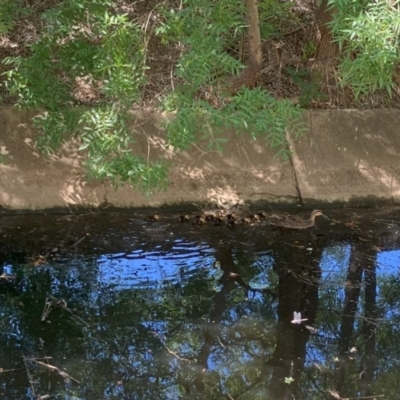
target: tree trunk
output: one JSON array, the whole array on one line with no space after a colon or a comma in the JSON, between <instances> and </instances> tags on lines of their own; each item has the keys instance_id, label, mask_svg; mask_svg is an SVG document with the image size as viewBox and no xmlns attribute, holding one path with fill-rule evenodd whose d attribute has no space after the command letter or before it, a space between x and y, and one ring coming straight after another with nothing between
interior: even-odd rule
<instances>
[{"instance_id":1,"label":"tree trunk","mask_svg":"<svg viewBox=\"0 0 400 400\"><path fill-rule=\"evenodd\" d=\"M243 69L242 73L238 76L231 78L228 85L230 94L233 95L244 86L250 88L256 84L259 78L261 70L263 59L261 44L259 17L257 0L246 0L247 15L247 19L249 27L248 30L248 39L249 55L246 64L247 68Z\"/></svg>"},{"instance_id":2,"label":"tree trunk","mask_svg":"<svg viewBox=\"0 0 400 400\"><path fill-rule=\"evenodd\" d=\"M314 23L312 28L311 41L315 44L316 48L314 68L327 71L332 69L336 66L339 53L339 49L337 44L333 42L332 34L328 25L327 25L332 19L332 9L329 9L328 4L328 0L322 0L314 15Z\"/></svg>"},{"instance_id":3,"label":"tree trunk","mask_svg":"<svg viewBox=\"0 0 400 400\"><path fill-rule=\"evenodd\" d=\"M248 31L249 57L250 64L255 66L259 69L261 67L263 59L262 52L261 44L260 27L258 9L257 0L246 0L247 12L247 18L249 26Z\"/></svg>"}]
</instances>

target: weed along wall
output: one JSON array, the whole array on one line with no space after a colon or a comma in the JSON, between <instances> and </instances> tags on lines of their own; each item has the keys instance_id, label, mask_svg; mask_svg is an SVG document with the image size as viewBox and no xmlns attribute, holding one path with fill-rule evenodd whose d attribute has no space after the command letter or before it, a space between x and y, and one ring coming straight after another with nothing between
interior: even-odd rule
<instances>
[{"instance_id":1,"label":"weed along wall","mask_svg":"<svg viewBox=\"0 0 400 400\"><path fill-rule=\"evenodd\" d=\"M108 183L88 182L83 166L85 151L78 151L79 143L73 140L64 143L58 154L46 158L35 148L35 137L30 120L33 114L5 107L0 109L0 123L3 128L0 133L2 159L0 185L0 205L7 211L30 210L34 211L56 208L81 207L108 205L120 208L133 208L190 205L214 204L219 207L227 207L239 204L284 204L288 205L322 203L334 203L371 204L379 201L396 202L400 199L400 139L398 132L400 117L397 110L325 110L308 112L304 117L308 130L298 141L288 137L293 154L290 162L285 162L274 157L272 152L264 142L252 140L245 136L238 137L231 134L222 154L194 148L182 153L175 153L166 145L164 132L159 129L161 117L152 113L135 113L135 122L131 127L137 139L134 150L144 157L154 160L161 157L170 162L169 188L147 197L125 186L116 190Z\"/></svg>"}]
</instances>

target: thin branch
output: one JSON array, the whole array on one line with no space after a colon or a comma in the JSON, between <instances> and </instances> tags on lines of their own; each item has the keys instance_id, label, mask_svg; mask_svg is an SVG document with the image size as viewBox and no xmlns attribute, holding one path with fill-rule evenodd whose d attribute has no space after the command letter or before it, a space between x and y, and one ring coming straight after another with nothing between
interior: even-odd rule
<instances>
[{"instance_id":1,"label":"thin branch","mask_svg":"<svg viewBox=\"0 0 400 400\"><path fill-rule=\"evenodd\" d=\"M61 370L57 367L50 364L41 362L34 358L25 358L25 360L28 360L34 362L39 365L46 367L54 371L55 371L66 380L68 381L71 380L77 383L81 383L78 380L72 377L64 371Z\"/></svg>"}]
</instances>

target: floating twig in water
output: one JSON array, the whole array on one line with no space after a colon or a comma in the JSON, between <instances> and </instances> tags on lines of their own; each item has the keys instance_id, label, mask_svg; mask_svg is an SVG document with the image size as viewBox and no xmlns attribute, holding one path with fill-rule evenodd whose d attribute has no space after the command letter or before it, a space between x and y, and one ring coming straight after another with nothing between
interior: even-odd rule
<instances>
[{"instance_id":1,"label":"floating twig in water","mask_svg":"<svg viewBox=\"0 0 400 400\"><path fill-rule=\"evenodd\" d=\"M89 236L89 233L86 233L86 235L77 241L73 244L70 246L72 247L76 246L80 243L88 236Z\"/></svg>"},{"instance_id":2,"label":"floating twig in water","mask_svg":"<svg viewBox=\"0 0 400 400\"><path fill-rule=\"evenodd\" d=\"M55 371L61 376L68 382L71 380L77 383L81 383L78 380L72 377L64 371L61 370L57 367L50 364L39 361L37 360L39 359L31 358L24 358L24 361L30 361L34 362L39 365L46 367L54 371Z\"/></svg>"},{"instance_id":3,"label":"floating twig in water","mask_svg":"<svg viewBox=\"0 0 400 400\"><path fill-rule=\"evenodd\" d=\"M16 278L16 276L14 275L8 275L4 273L1 275L0 276L0 280L6 280L4 281L15 280Z\"/></svg>"},{"instance_id":4,"label":"floating twig in water","mask_svg":"<svg viewBox=\"0 0 400 400\"><path fill-rule=\"evenodd\" d=\"M64 299L60 299L60 300L51 295L48 295L45 304L41 319L41 321L45 321L52 309L52 307L57 307L61 308L70 313L73 317L73 318L87 327L89 327L89 324L75 314L72 310L68 308L67 303Z\"/></svg>"},{"instance_id":5,"label":"floating twig in water","mask_svg":"<svg viewBox=\"0 0 400 400\"><path fill-rule=\"evenodd\" d=\"M378 219L374 219L373 223L374 222L383 224L388 225L393 228L400 225L400 222L397 222L392 220Z\"/></svg>"},{"instance_id":6,"label":"floating twig in water","mask_svg":"<svg viewBox=\"0 0 400 400\"><path fill-rule=\"evenodd\" d=\"M34 380L32 375L29 370L29 368L27 364L27 358L23 357L23 361L24 361L25 368L27 375L31 388L33 397L35 398L37 397L36 394L34 387Z\"/></svg>"}]
</instances>

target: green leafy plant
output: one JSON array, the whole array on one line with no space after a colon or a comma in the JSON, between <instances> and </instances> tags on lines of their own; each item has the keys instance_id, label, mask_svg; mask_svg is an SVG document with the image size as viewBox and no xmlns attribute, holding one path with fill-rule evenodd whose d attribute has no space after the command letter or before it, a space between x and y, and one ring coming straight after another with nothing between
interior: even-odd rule
<instances>
[{"instance_id":1,"label":"green leafy plant","mask_svg":"<svg viewBox=\"0 0 400 400\"><path fill-rule=\"evenodd\" d=\"M172 145L180 149L185 149L196 140L207 142L207 148L222 152L222 145L229 140L222 136L227 130L233 130L239 133L247 132L253 138L264 138L275 151L277 155L287 160L289 153L286 138L286 132L289 126L294 135L298 135L303 132L302 121L302 110L288 101L276 99L260 88L252 89L243 88L223 107L219 109L214 108L204 101L192 102L191 107L185 107L178 109L176 117L168 125L169 140ZM192 129L201 126L201 130Z\"/></svg>"},{"instance_id":2,"label":"green leafy plant","mask_svg":"<svg viewBox=\"0 0 400 400\"><path fill-rule=\"evenodd\" d=\"M86 150L89 157L86 163L90 179L110 179L116 186L128 182L146 193L152 192L157 186L165 187L167 168L162 162L151 163L132 154L132 142L131 133L125 123L126 111L136 102L140 100L145 71L144 56L143 32L124 15L114 13L112 9L113 3L107 0L83 1L79 0L65 0L42 14L44 27L38 40L30 46L30 55L26 57L8 57L3 62L9 66L4 85L10 93L18 95L18 103L19 107L36 109L41 112L35 119L35 125L38 131L37 146L46 154L52 154L64 140L73 135L81 139L82 143L81 150ZM89 100L93 100L89 110L79 106L80 100L76 93L85 99L85 91L82 95L75 83L80 80L85 83L88 88Z\"/></svg>"},{"instance_id":3,"label":"green leafy plant","mask_svg":"<svg viewBox=\"0 0 400 400\"><path fill-rule=\"evenodd\" d=\"M299 23L294 13L291 11L293 6L291 2L278 2L274 0L265 0L259 3L260 32L262 39L268 39L272 37L282 37L283 33L295 24Z\"/></svg>"},{"instance_id":4,"label":"green leafy plant","mask_svg":"<svg viewBox=\"0 0 400 400\"><path fill-rule=\"evenodd\" d=\"M315 55L317 48L316 44L312 41L309 41L305 43L303 47L303 51L302 58L306 60Z\"/></svg>"},{"instance_id":5,"label":"green leafy plant","mask_svg":"<svg viewBox=\"0 0 400 400\"><path fill-rule=\"evenodd\" d=\"M228 140L225 136L227 131L233 130L239 133L246 132L255 137L263 136L278 155L287 158L288 148L286 141L286 130L290 125L296 134L300 132L301 110L289 102L275 99L262 89L258 88L252 90L244 88L231 98L221 83L221 76L238 76L244 67L236 58L232 57L228 51L236 34L242 34L245 27L244 9L233 5L231 0L216 2L208 0L197 1L186 0L184 9L164 14L165 20L157 33L168 41L172 38L184 43L185 47L179 60L175 73L180 84L175 88L174 94L165 96L162 106L164 110L175 111L175 118L166 121L169 143L179 150L187 149L193 143L204 142L206 150L223 151L223 146ZM215 106L200 95L201 90L206 91L211 89L219 105Z\"/></svg>"},{"instance_id":6,"label":"green leafy plant","mask_svg":"<svg viewBox=\"0 0 400 400\"><path fill-rule=\"evenodd\" d=\"M62 142L72 136L81 140L81 151L86 151L88 175L93 179L109 179L116 185L127 183L147 193L167 184L167 164L161 161L151 162L135 155L134 133L128 128L128 112L134 104L142 102L143 87L146 83L146 54L150 36L155 34L160 42L178 50L173 77L173 88L164 90L158 97L160 109L174 113L175 117L166 122L169 143L179 150L198 142L203 143L208 150L223 151L227 131L246 132L253 138L262 137L283 157L287 157L286 132L290 126L294 133L300 133L301 110L285 100L276 100L260 87L253 90L244 88L232 96L224 85L227 77L238 76L245 67L239 59L233 56L240 40L247 31L246 9L244 3L231 0L183 0L181 8L166 1L152 11L157 20L151 32L117 10L116 2L109 0L64 0L41 13L41 30L36 41L28 46L23 56L9 57L3 61L8 67L4 87L18 98L18 106L38 110L38 117L34 120L38 131L37 145L46 154L53 153ZM263 15L271 8L275 12L284 14L289 10L270 2L262 9Z\"/></svg>"},{"instance_id":7,"label":"green leafy plant","mask_svg":"<svg viewBox=\"0 0 400 400\"><path fill-rule=\"evenodd\" d=\"M78 125L80 114L79 110L72 108L66 108L59 111L50 111L39 114L34 118L34 124L39 134L36 140L36 145L43 154L48 155L54 154L62 143L68 136L67 132L74 132Z\"/></svg>"},{"instance_id":8,"label":"green leafy plant","mask_svg":"<svg viewBox=\"0 0 400 400\"><path fill-rule=\"evenodd\" d=\"M16 0L12 1L4 1L0 2L0 33L7 33L13 28L15 19L20 15L25 15L25 16L30 14L30 10L23 6L23 0Z\"/></svg>"},{"instance_id":9,"label":"green leafy plant","mask_svg":"<svg viewBox=\"0 0 400 400\"><path fill-rule=\"evenodd\" d=\"M86 163L89 173L90 179L102 180L107 178L111 180L116 187L127 182L144 193L149 194L157 188L165 188L167 181L167 170L165 164L161 162L150 163L140 157L133 154L132 150L133 138L126 126L126 119L123 113L114 105L87 111L83 113L79 122L81 129L81 138L82 144L79 150L86 150L89 156Z\"/></svg>"},{"instance_id":10,"label":"green leafy plant","mask_svg":"<svg viewBox=\"0 0 400 400\"><path fill-rule=\"evenodd\" d=\"M301 93L299 97L299 105L302 107L309 107L312 100L327 100L327 96L320 89L318 84L313 78L310 71L306 69L302 68L294 68L290 66L286 68L286 69L294 83L301 89Z\"/></svg>"},{"instance_id":11,"label":"green leafy plant","mask_svg":"<svg viewBox=\"0 0 400 400\"><path fill-rule=\"evenodd\" d=\"M390 2L380 0L372 2L356 2L349 0L329 0L330 7L335 10L330 26L333 34L342 52L342 57L339 71L341 78L341 85L351 87L357 97L368 94L383 88L391 95L393 84L393 76L394 70L399 61L399 50L400 16L396 7L392 6Z\"/></svg>"}]
</instances>

